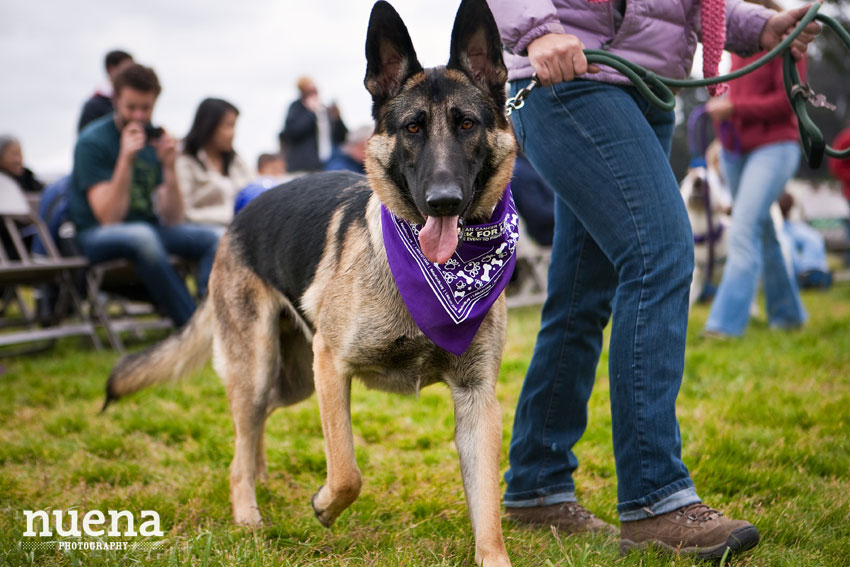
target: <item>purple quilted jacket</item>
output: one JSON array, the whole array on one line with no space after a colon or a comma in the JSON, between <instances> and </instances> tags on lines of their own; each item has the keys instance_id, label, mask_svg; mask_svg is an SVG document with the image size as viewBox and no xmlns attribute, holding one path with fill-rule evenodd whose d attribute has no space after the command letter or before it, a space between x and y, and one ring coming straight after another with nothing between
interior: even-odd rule
<instances>
[{"instance_id":1,"label":"purple quilted jacket","mask_svg":"<svg viewBox=\"0 0 850 567\"><path fill-rule=\"evenodd\" d=\"M528 45L535 39L549 33L565 33L578 36L587 49L603 49L626 58L662 76L684 78L689 76L698 39L700 4L698 0L627 0L625 13L619 28L615 30L613 2L591 3L585 0L487 0L501 33L510 80L530 77L534 73L525 54ZM761 6L738 0L726 0L727 25L726 49L746 56L760 50L759 37L766 22L775 12ZM611 69L604 68L600 74L587 74L584 78L613 83L629 83L628 79Z\"/></svg>"}]
</instances>

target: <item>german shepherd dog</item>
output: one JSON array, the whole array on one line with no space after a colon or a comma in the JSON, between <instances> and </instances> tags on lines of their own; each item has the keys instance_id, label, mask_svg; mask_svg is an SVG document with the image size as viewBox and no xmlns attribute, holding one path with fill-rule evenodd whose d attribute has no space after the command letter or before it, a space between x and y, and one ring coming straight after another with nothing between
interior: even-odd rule
<instances>
[{"instance_id":1,"label":"german shepherd dog","mask_svg":"<svg viewBox=\"0 0 850 567\"><path fill-rule=\"evenodd\" d=\"M120 359L108 379L106 404L155 383L173 380L200 368L212 354L214 368L224 381L235 425L235 452L229 473L233 517L238 524L260 524L254 481L265 478L264 428L267 417L276 407L294 404L317 392L327 458L327 478L310 502L318 519L327 528L360 495L362 477L355 460L350 411L351 379L356 377L372 388L411 395L430 383L445 382L452 392L456 421L455 435L465 492L475 537L477 563L488 567L511 565L502 538L499 485L501 418L495 390L506 333L506 307L503 293L488 312L470 345L460 357L435 345L414 323L389 268L381 227L381 204L401 219L425 225L420 236L424 255L434 262L444 262L458 244L459 224L488 222L510 179L517 145L504 113L506 74L497 26L484 0L462 0L453 28L448 65L423 70L398 12L384 1L374 4L367 33L365 86L372 95L375 132L367 144L366 177L348 173L325 173L298 179L262 194L240 212L220 242L210 277L208 296L184 329L149 349Z\"/></svg>"}]
</instances>

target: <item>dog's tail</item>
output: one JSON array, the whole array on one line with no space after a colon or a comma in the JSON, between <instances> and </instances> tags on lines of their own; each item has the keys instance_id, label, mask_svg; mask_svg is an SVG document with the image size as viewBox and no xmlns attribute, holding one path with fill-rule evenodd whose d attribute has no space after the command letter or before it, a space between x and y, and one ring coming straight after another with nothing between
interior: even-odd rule
<instances>
[{"instance_id":1,"label":"dog's tail","mask_svg":"<svg viewBox=\"0 0 850 567\"><path fill-rule=\"evenodd\" d=\"M143 351L122 357L111 372L106 387L106 397L101 414L111 402L157 383L177 380L200 369L210 357L214 323L214 302L207 299L198 308L187 324L177 333Z\"/></svg>"}]
</instances>

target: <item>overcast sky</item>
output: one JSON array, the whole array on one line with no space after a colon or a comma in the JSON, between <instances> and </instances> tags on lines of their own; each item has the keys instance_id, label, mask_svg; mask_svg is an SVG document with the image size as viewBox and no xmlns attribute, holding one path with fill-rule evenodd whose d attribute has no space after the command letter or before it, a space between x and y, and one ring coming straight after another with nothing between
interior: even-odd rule
<instances>
[{"instance_id":1,"label":"overcast sky","mask_svg":"<svg viewBox=\"0 0 850 567\"><path fill-rule=\"evenodd\" d=\"M0 133L11 133L21 139L26 164L42 177L51 178L70 171L78 117L83 103L106 79L102 61L106 52L119 47L132 53L138 62L155 67L163 87L153 119L179 138L188 132L197 104L208 95L227 99L241 110L234 147L253 165L259 153L277 150L277 137L288 105L297 96L294 81L303 74L313 75L324 101L336 101L350 130L370 122L370 99L362 83L365 70L364 42L372 0L0 0ZM426 67L447 62L451 28L459 0L392 0L394 6L408 25L420 62ZM699 55L694 68L700 70Z\"/></svg>"},{"instance_id":2,"label":"overcast sky","mask_svg":"<svg viewBox=\"0 0 850 567\"><path fill-rule=\"evenodd\" d=\"M0 0L0 133L11 133L21 139L26 164L40 176L52 177L70 170L78 116L83 103L106 79L102 57L113 48L130 51L138 62L155 67L163 87L153 119L179 138L187 133L199 101L208 96L226 98L240 109L235 148L253 164L260 152L277 150L277 137L288 105L298 95L293 83L302 73L313 76L325 101L336 100L350 129L370 122L370 98L362 83L365 72L364 41L372 0L241 0L38 0L34 1ZM459 0L396 0L392 3L408 25L420 62L427 67L446 63L450 33Z\"/></svg>"}]
</instances>

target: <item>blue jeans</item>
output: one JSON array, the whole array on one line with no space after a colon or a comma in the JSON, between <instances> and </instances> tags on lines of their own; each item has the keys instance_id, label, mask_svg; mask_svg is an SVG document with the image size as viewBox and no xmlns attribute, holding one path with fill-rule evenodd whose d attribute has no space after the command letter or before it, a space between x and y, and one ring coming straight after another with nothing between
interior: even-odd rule
<instances>
[{"instance_id":1,"label":"blue jeans","mask_svg":"<svg viewBox=\"0 0 850 567\"><path fill-rule=\"evenodd\" d=\"M129 222L94 227L80 232L76 237L85 256L94 264L123 257L132 262L143 285L155 304L162 306L178 328L188 321L195 309L195 304L184 282L171 265L168 255L172 254L199 261L198 288L199 295L204 295L219 239L224 229L214 225L184 224L168 227L142 222Z\"/></svg>"},{"instance_id":2,"label":"blue jeans","mask_svg":"<svg viewBox=\"0 0 850 567\"><path fill-rule=\"evenodd\" d=\"M721 156L722 169L734 197L727 258L721 282L712 304L705 329L735 336L743 335L749 320L750 307L756 294L759 278L762 273L769 325L782 328L795 327L804 323L807 317L801 301L793 270L784 258L770 214L770 207L781 195L788 181L797 169L801 150L796 142L781 142L762 146L746 154L733 154L724 150Z\"/></svg>"},{"instance_id":3,"label":"blue jeans","mask_svg":"<svg viewBox=\"0 0 850 567\"><path fill-rule=\"evenodd\" d=\"M517 406L511 444L505 503L507 507L541 506L576 500L573 474L579 463L572 449L587 428L587 408L602 347L603 329L613 314L609 353L609 374L614 454L618 479L618 511L622 522L667 512L700 500L681 457L681 437L674 407L683 375L689 289L693 268L693 236L682 199L668 160L674 126L674 114L652 108L633 88L579 80L548 88L537 87L522 110L514 113L514 126L520 143L534 167L556 193L555 234L548 276L548 296L542 310L541 328ZM511 83L514 94L527 80Z\"/></svg>"}]
</instances>

